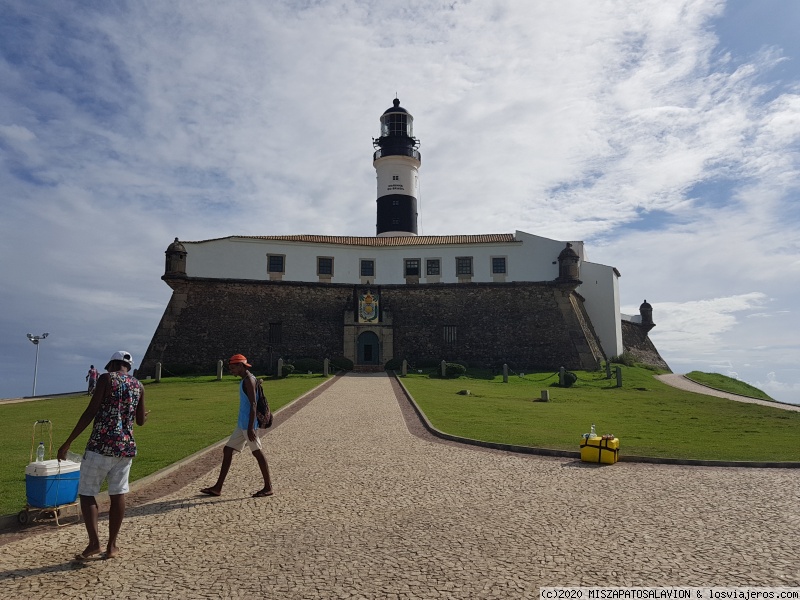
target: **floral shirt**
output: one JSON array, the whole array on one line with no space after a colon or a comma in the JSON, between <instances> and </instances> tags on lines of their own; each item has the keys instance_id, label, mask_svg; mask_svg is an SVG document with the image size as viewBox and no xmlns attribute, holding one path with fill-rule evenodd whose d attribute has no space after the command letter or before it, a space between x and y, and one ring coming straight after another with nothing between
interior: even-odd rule
<instances>
[{"instance_id":1,"label":"floral shirt","mask_svg":"<svg viewBox=\"0 0 800 600\"><path fill-rule=\"evenodd\" d=\"M95 452L102 455L120 457L132 457L136 455L136 445L133 435L133 428L136 410L142 391L142 387L139 381L132 376L119 372L109 373L111 392L103 400L94 420L93 430L86 447L87 451Z\"/></svg>"}]
</instances>

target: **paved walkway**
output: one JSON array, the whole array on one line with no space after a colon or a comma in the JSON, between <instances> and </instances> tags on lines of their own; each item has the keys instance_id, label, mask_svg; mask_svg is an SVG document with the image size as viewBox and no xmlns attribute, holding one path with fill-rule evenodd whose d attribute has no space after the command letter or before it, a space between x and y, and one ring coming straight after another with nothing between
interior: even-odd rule
<instances>
[{"instance_id":1,"label":"paved walkway","mask_svg":"<svg viewBox=\"0 0 800 600\"><path fill-rule=\"evenodd\" d=\"M792 411L800 411L800 405L791 404L782 402L773 402L739 395L711 388L695 382L680 374L662 374L655 377L670 386L700 394L724 398L740 402L756 404Z\"/></svg>"},{"instance_id":2,"label":"paved walkway","mask_svg":"<svg viewBox=\"0 0 800 600\"><path fill-rule=\"evenodd\" d=\"M277 495L255 500L249 495L259 487L258 469L251 456L236 456L222 498L200 497L195 490L214 481L216 469L197 482L129 511L120 539L121 558L76 565L68 559L86 543L82 525L55 529L0 546L0 595L4 598L425 598L535 598L543 585L668 586L798 586L797 547L800 518L800 474L797 470L693 467L624 463L603 467L565 459L515 455L423 439L410 432L388 376L348 374L264 437ZM101 536L108 526L101 520Z\"/></svg>"}]
</instances>

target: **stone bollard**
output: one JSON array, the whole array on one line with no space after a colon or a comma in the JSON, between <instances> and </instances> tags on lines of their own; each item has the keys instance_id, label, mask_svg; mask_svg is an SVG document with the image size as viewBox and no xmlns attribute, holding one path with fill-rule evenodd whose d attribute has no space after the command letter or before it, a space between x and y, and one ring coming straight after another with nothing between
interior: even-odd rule
<instances>
[{"instance_id":1,"label":"stone bollard","mask_svg":"<svg viewBox=\"0 0 800 600\"><path fill-rule=\"evenodd\" d=\"M549 402L550 398L549 390L541 390L541 401L545 402Z\"/></svg>"},{"instance_id":2,"label":"stone bollard","mask_svg":"<svg viewBox=\"0 0 800 600\"><path fill-rule=\"evenodd\" d=\"M560 387L564 387L565 381L565 369L562 365L559 370L559 385Z\"/></svg>"},{"instance_id":3,"label":"stone bollard","mask_svg":"<svg viewBox=\"0 0 800 600\"><path fill-rule=\"evenodd\" d=\"M407 360L405 358L402 362L402 367L401 374L404 378L407 374L408 366Z\"/></svg>"},{"instance_id":4,"label":"stone bollard","mask_svg":"<svg viewBox=\"0 0 800 600\"><path fill-rule=\"evenodd\" d=\"M508 383L508 365L504 363L503 366L503 381L504 383Z\"/></svg>"},{"instance_id":5,"label":"stone bollard","mask_svg":"<svg viewBox=\"0 0 800 600\"><path fill-rule=\"evenodd\" d=\"M158 362L156 364L155 377L155 381L157 382L161 382L162 363Z\"/></svg>"},{"instance_id":6,"label":"stone bollard","mask_svg":"<svg viewBox=\"0 0 800 600\"><path fill-rule=\"evenodd\" d=\"M325 358L323 362L323 373L324 377L328 377L329 373L329 359Z\"/></svg>"},{"instance_id":7,"label":"stone bollard","mask_svg":"<svg viewBox=\"0 0 800 600\"><path fill-rule=\"evenodd\" d=\"M609 361L607 361L606 364L606 379L610 379L612 378L611 365Z\"/></svg>"},{"instance_id":8,"label":"stone bollard","mask_svg":"<svg viewBox=\"0 0 800 600\"><path fill-rule=\"evenodd\" d=\"M443 360L441 362L441 375L443 378L446 377L446 362L447 361Z\"/></svg>"},{"instance_id":9,"label":"stone bollard","mask_svg":"<svg viewBox=\"0 0 800 600\"><path fill-rule=\"evenodd\" d=\"M617 383L616 387L622 387L622 371L620 366L616 367L616 375Z\"/></svg>"},{"instance_id":10,"label":"stone bollard","mask_svg":"<svg viewBox=\"0 0 800 600\"><path fill-rule=\"evenodd\" d=\"M283 377L283 370L284 362L282 358L279 358L277 362L277 377L279 378Z\"/></svg>"},{"instance_id":11,"label":"stone bollard","mask_svg":"<svg viewBox=\"0 0 800 600\"><path fill-rule=\"evenodd\" d=\"M222 359L217 361L216 370L216 376L218 381L222 379L223 367L223 363Z\"/></svg>"}]
</instances>

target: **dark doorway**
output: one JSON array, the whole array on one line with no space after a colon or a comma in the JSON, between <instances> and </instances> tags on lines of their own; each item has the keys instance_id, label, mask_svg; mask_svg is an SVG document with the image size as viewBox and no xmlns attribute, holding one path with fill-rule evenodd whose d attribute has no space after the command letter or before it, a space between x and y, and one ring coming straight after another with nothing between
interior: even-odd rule
<instances>
[{"instance_id":1,"label":"dark doorway","mask_svg":"<svg viewBox=\"0 0 800 600\"><path fill-rule=\"evenodd\" d=\"M359 335L357 345L357 364L375 365L380 364L380 349L378 336L373 332L366 331Z\"/></svg>"}]
</instances>

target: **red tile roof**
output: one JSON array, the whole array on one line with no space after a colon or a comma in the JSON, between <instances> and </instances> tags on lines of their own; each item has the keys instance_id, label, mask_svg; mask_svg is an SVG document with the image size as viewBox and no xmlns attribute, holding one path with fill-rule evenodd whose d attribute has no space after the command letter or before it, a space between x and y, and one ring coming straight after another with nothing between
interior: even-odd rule
<instances>
[{"instance_id":1,"label":"red tile roof","mask_svg":"<svg viewBox=\"0 0 800 600\"><path fill-rule=\"evenodd\" d=\"M343 245L360 246L390 247L395 246L436 245L482 244L499 243L508 243L517 242L513 234L483 234L481 235L422 236L386 237L325 236L321 235L250 236L232 236L201 241L213 241L221 239L249 239Z\"/></svg>"}]
</instances>

